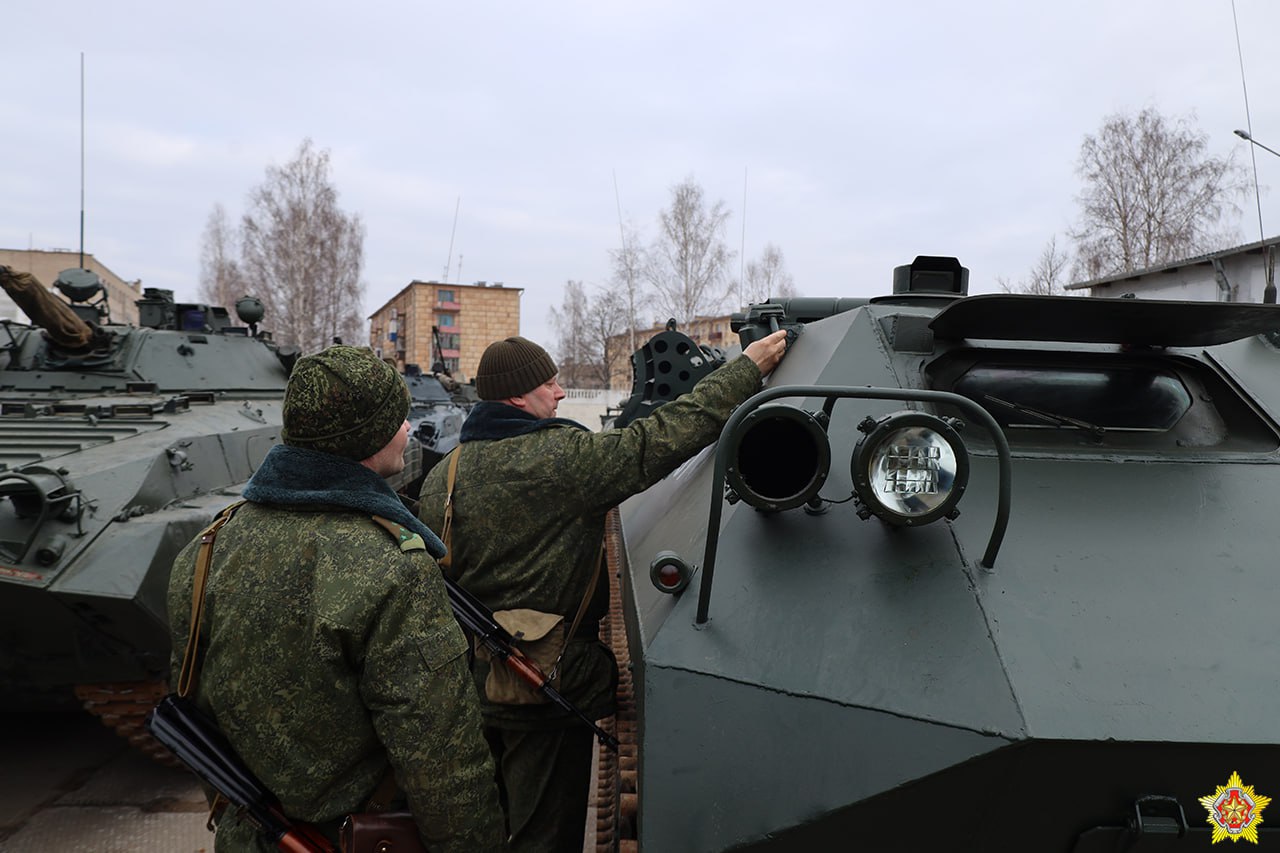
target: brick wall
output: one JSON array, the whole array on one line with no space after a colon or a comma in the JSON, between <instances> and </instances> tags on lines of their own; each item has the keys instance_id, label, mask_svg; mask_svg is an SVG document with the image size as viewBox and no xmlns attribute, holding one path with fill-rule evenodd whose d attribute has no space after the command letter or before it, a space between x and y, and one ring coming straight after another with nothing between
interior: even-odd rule
<instances>
[{"instance_id":1,"label":"brick wall","mask_svg":"<svg viewBox=\"0 0 1280 853\"><path fill-rule=\"evenodd\" d=\"M418 281L414 280L370 316L370 346L382 352L383 356L395 358L402 370L405 364L418 364L424 371L430 369L432 362L432 326L437 325L442 336L457 335L457 367L454 373L465 380L474 377L483 350L493 341L520 333L520 299L523 289L501 286L468 285ZM391 322L395 319L396 341L391 341Z\"/></svg>"}]
</instances>

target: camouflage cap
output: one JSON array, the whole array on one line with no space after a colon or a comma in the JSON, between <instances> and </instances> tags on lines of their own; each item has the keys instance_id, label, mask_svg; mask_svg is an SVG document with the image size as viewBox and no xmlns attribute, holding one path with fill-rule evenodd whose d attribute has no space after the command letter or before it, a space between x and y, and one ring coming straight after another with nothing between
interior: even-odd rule
<instances>
[{"instance_id":1,"label":"camouflage cap","mask_svg":"<svg viewBox=\"0 0 1280 853\"><path fill-rule=\"evenodd\" d=\"M527 393L555 376L558 372L555 363L543 347L521 336L514 336L490 344L482 354L475 377L477 393L481 400L502 400Z\"/></svg>"},{"instance_id":2,"label":"camouflage cap","mask_svg":"<svg viewBox=\"0 0 1280 853\"><path fill-rule=\"evenodd\" d=\"M289 378L284 399L282 439L286 445L304 447L359 461L372 456L392 440L405 421L410 407L410 395L405 382L398 372L366 348L335 345L317 354L304 357L297 362Z\"/></svg>"}]
</instances>

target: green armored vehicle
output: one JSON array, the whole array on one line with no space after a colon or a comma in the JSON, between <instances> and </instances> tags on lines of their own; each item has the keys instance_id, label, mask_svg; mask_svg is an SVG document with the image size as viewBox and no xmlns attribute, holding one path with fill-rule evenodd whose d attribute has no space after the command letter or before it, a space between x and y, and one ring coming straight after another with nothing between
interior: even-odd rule
<instances>
[{"instance_id":1,"label":"green armored vehicle","mask_svg":"<svg viewBox=\"0 0 1280 853\"><path fill-rule=\"evenodd\" d=\"M613 632L619 654L629 658L633 697L622 697L623 755L601 774L602 830L643 851L1029 851L1200 850L1225 838L1279 845L1280 806L1267 807L1280 793L1280 538L1280 309L1277 305L966 294L968 272L955 259L924 257L894 271L892 294L872 299L798 299L753 307L734 324L744 345L778 327L799 331L788 355L760 394L737 410L716 445L622 507L613 547L626 640ZM671 348L655 376L689 368Z\"/></svg>"},{"instance_id":2,"label":"green armored vehicle","mask_svg":"<svg viewBox=\"0 0 1280 853\"><path fill-rule=\"evenodd\" d=\"M249 296L237 302L238 323L222 307L174 302L171 292L147 288L139 302L139 326L111 324L100 282L91 271L66 270L55 285L71 302L60 301L29 276L0 268L0 283L34 323L0 323L0 709L44 709L82 702L132 738L163 688L170 658L165 602L170 563L179 550L238 494L279 436L284 385L299 352L276 344L258 328L263 305ZM420 476L420 450L409 447L404 482Z\"/></svg>"},{"instance_id":3,"label":"green armored vehicle","mask_svg":"<svg viewBox=\"0 0 1280 853\"><path fill-rule=\"evenodd\" d=\"M408 418L411 428L411 435L422 448L424 473L458 445L463 421L477 400L473 387L462 385L445 373L437 372L425 373L415 364L407 364L403 375L411 395L411 406Z\"/></svg>"},{"instance_id":4,"label":"green armored vehicle","mask_svg":"<svg viewBox=\"0 0 1280 853\"><path fill-rule=\"evenodd\" d=\"M55 284L72 302L59 301L30 276L0 269L0 283L34 323L0 325L0 650L0 702L6 710L51 708L76 703L76 689L91 708L115 716L129 701L149 702L142 685L161 682L167 672L169 647L164 598L170 565L179 549L233 499L279 436L280 404L296 351L276 346L256 325L262 317L261 302L246 298L238 304L242 324L234 324L225 308L174 302L171 292L148 288L139 302L139 326L112 324L97 276L84 270L66 270Z\"/></svg>"}]
</instances>

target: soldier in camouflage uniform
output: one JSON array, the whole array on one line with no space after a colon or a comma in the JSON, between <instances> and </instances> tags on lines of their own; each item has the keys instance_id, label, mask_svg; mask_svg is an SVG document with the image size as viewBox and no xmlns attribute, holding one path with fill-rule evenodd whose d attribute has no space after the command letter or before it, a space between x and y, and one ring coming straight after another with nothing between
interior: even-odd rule
<instances>
[{"instance_id":1,"label":"soldier in camouflage uniform","mask_svg":"<svg viewBox=\"0 0 1280 853\"><path fill-rule=\"evenodd\" d=\"M443 545L401 502L383 478L401 471L408 432L409 393L401 376L366 349L338 345L296 363L283 403L283 445L274 446L243 492L246 500L216 536L202 628L203 662L197 674L195 695L249 766L278 797L289 817L316 824L334 843L344 814L362 811L390 770L428 850L464 853L506 849L491 760L482 738L481 721L465 660L466 642L452 614L435 559L444 553ZM176 558L168 598L177 674L188 629L198 538ZM266 851L276 849L233 809L218 819L216 851Z\"/></svg>"},{"instance_id":2,"label":"soldier in camouflage uniform","mask_svg":"<svg viewBox=\"0 0 1280 853\"><path fill-rule=\"evenodd\" d=\"M593 433L577 422L554 417L562 391L553 361L542 347L519 336L493 343L484 352L475 378L480 401L463 425L453 497L450 575L494 610L525 608L562 615L568 628L588 590L599 560L606 513L620 501L651 486L716 438L733 409L752 395L785 352L785 333L779 332L749 346L743 355L707 376L689 393L621 429ZM513 850L553 853L582 849L590 776L592 732L553 704L495 704L483 695L489 665L477 657L472 672L481 695L486 735L496 760ZM618 669L610 650L597 639L598 624L608 607L608 577L602 571L591 602L560 663L558 690L595 720L612 714ZM450 458L431 469L421 491L420 516L433 530L442 530Z\"/></svg>"}]
</instances>

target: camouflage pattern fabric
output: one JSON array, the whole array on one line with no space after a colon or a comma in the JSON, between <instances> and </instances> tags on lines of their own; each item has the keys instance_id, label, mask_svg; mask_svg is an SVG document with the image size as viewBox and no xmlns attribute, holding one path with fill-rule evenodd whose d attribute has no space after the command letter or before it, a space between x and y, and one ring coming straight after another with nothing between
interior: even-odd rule
<instances>
[{"instance_id":1,"label":"camouflage pattern fabric","mask_svg":"<svg viewBox=\"0 0 1280 853\"><path fill-rule=\"evenodd\" d=\"M506 791L537 792L537 796L514 796L506 805L512 849L521 853L559 853L583 850L585 821L591 785L591 768L595 737L588 728L580 726L543 731L516 731L487 726L485 732L492 752L501 759L499 769Z\"/></svg>"},{"instance_id":2,"label":"camouflage pattern fabric","mask_svg":"<svg viewBox=\"0 0 1280 853\"><path fill-rule=\"evenodd\" d=\"M462 443L454 493L450 575L493 610L527 608L560 614L571 623L595 571L607 512L622 500L651 486L715 439L732 411L759 388L760 372L750 358L738 358L704 378L693 390L624 428L596 433L547 421L543 429L496 440L475 440ZM570 640L561 664L561 692L595 720L612 714L618 669L611 652L601 641L581 637ZM560 798L563 810L547 800L555 781L536 773L509 773L504 767L503 780L515 850L557 849L549 839L519 834L518 815L529 813L529 806L561 813L542 816L539 823L581 829L585 820L586 790ZM554 705L498 705L482 700L487 665L477 658L473 672L491 744L502 743L501 737L488 729L533 732L582 726L580 722ZM437 534L442 530L448 464L442 463L430 470L421 492L420 517ZM603 572L582 624L595 626L608 608L608 572ZM545 761L555 757L552 744ZM571 774L586 779L590 771Z\"/></svg>"},{"instance_id":3,"label":"camouflage pattern fabric","mask_svg":"<svg viewBox=\"0 0 1280 853\"><path fill-rule=\"evenodd\" d=\"M571 623L595 569L607 512L621 501L648 488L716 438L732 410L757 391L761 375L751 359L740 357L707 376L691 391L622 429L599 432L556 426L501 440L463 443L454 493L451 576L493 610L528 608L562 615ZM589 713L612 714L614 663L605 645L597 642L571 642L562 664L562 693ZM517 728L578 724L555 705L500 706L484 703L485 720ZM448 464L439 464L430 471L422 487L419 516L437 535L442 528ZM583 623L595 624L607 611L609 578L603 573Z\"/></svg>"},{"instance_id":4,"label":"camouflage pattern fabric","mask_svg":"<svg viewBox=\"0 0 1280 853\"><path fill-rule=\"evenodd\" d=\"M283 426L281 436L286 445L303 447L357 461L370 457L390 441L401 427L410 410L411 395L402 376L369 349L342 345L336 345L299 360L290 375L282 408Z\"/></svg>"},{"instance_id":5,"label":"camouflage pattern fabric","mask_svg":"<svg viewBox=\"0 0 1280 853\"><path fill-rule=\"evenodd\" d=\"M363 808L390 764L429 850L464 852L505 849L491 761L481 735L480 719L466 670L466 643L452 615L438 570L416 535L394 536L365 514L310 506L271 506L249 502L217 534L202 631L204 658L197 680L196 702L212 715L247 764L280 799L287 815L317 824L334 842L341 817ZM168 599L177 674L188 627L197 542L191 542L176 559ZM275 848L246 821L230 810L221 819L215 841L217 851L269 851Z\"/></svg>"}]
</instances>

